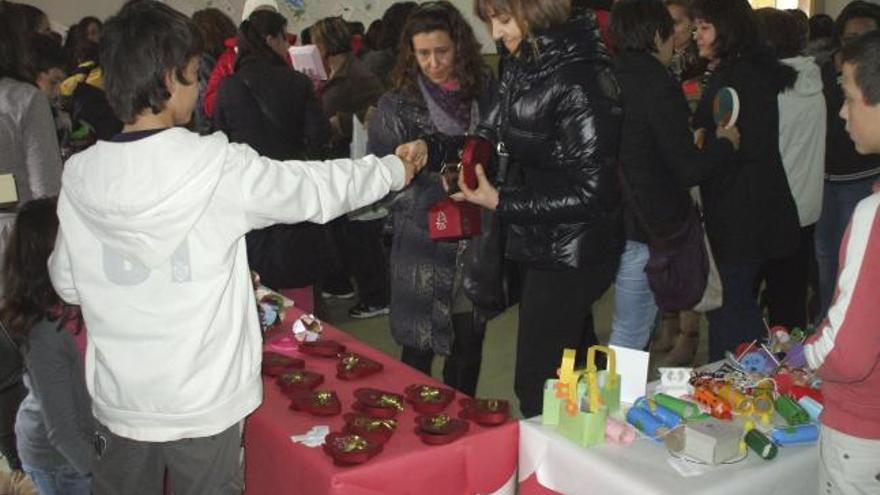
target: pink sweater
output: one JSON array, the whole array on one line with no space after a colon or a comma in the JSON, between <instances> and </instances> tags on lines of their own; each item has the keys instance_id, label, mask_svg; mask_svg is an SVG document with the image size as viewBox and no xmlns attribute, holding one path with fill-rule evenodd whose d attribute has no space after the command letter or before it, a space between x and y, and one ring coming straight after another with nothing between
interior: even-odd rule
<instances>
[{"instance_id":1,"label":"pink sweater","mask_svg":"<svg viewBox=\"0 0 880 495\"><path fill-rule=\"evenodd\" d=\"M834 429L859 438L880 439L880 214L880 194L876 185L874 194L860 202L856 208L841 245L839 275L833 302L826 319L815 334L808 339L805 348L807 361L823 380L824 410L820 418L822 423Z\"/></svg>"}]
</instances>

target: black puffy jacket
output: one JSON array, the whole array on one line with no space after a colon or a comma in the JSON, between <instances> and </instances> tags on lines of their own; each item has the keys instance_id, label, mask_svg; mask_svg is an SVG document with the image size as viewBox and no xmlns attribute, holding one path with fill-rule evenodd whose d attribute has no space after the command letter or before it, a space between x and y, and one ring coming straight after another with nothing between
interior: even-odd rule
<instances>
[{"instance_id":1,"label":"black puffy jacket","mask_svg":"<svg viewBox=\"0 0 880 495\"><path fill-rule=\"evenodd\" d=\"M513 174L500 192L497 213L509 225L507 257L538 269L565 269L608 262L619 256L623 237L620 216L620 198L616 170L621 114L611 61L600 39L593 13L577 13L567 22L538 32L524 42L518 56L509 56L501 45L498 50L504 58L504 70L495 107L476 132L494 142L503 141L509 152ZM455 141L432 136L428 138L432 164L454 154Z\"/></svg>"}]
</instances>

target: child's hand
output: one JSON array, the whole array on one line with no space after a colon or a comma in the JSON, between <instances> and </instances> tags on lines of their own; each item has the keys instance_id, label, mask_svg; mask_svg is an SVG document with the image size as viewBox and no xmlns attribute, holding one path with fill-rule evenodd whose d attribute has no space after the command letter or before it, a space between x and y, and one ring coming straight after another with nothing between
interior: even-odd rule
<instances>
[{"instance_id":1,"label":"child's hand","mask_svg":"<svg viewBox=\"0 0 880 495\"><path fill-rule=\"evenodd\" d=\"M458 179L459 192L452 195L452 199L459 201L465 200L494 211L497 207L499 200L499 195L498 191L489 181L486 176L482 164L477 164L475 169L478 185L477 189L469 189L464 178L464 174L459 174Z\"/></svg>"},{"instance_id":2,"label":"child's hand","mask_svg":"<svg viewBox=\"0 0 880 495\"><path fill-rule=\"evenodd\" d=\"M427 144L424 140L418 139L420 140L413 141L399 145L395 150L395 154L402 160L412 162L416 167L416 173L427 164L428 150Z\"/></svg>"}]
</instances>

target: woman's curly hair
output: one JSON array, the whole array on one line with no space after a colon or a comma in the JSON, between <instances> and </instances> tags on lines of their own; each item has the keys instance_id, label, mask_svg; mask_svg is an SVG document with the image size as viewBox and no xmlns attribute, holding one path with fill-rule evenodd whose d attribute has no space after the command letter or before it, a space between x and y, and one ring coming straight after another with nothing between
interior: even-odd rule
<instances>
[{"instance_id":1,"label":"woman's curly hair","mask_svg":"<svg viewBox=\"0 0 880 495\"><path fill-rule=\"evenodd\" d=\"M488 72L480 53L481 46L477 41L470 25L456 8L449 1L436 1L422 4L409 15L402 33L399 52L392 75L393 89L415 94L419 93L418 78L421 72L412 45L412 39L415 35L437 31L444 31L449 35L454 45L455 57L453 76L459 83L463 96L470 98L477 98L484 89Z\"/></svg>"}]
</instances>

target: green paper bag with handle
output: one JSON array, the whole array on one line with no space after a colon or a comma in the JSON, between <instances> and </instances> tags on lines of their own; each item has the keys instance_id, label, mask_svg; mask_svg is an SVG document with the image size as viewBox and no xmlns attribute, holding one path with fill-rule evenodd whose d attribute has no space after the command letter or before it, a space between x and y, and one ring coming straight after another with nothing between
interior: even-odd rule
<instances>
[{"instance_id":1,"label":"green paper bag with handle","mask_svg":"<svg viewBox=\"0 0 880 495\"><path fill-rule=\"evenodd\" d=\"M593 371L597 373L599 392L604 406L612 413L618 411L620 407L621 379L616 370L616 355L613 349L605 346L597 346L591 346L588 350L587 371ZM598 371L595 364L595 356L596 352L605 352L607 359L607 365L605 370Z\"/></svg>"},{"instance_id":2,"label":"green paper bag with handle","mask_svg":"<svg viewBox=\"0 0 880 495\"><path fill-rule=\"evenodd\" d=\"M587 447L603 444L605 439L605 430L608 413L608 408L602 404L598 382L598 375L594 365L591 369L588 365L587 371L578 373L581 379L586 379L586 389L584 394L577 394L575 402L565 398L559 413L559 433L581 446Z\"/></svg>"},{"instance_id":3,"label":"green paper bag with handle","mask_svg":"<svg viewBox=\"0 0 880 495\"><path fill-rule=\"evenodd\" d=\"M578 375L574 369L576 352L574 349L564 349L560 368L557 371L558 379L549 379L545 382L543 399L542 418L542 424L546 426L558 426L561 410L566 399L576 401L578 382Z\"/></svg>"}]
</instances>

